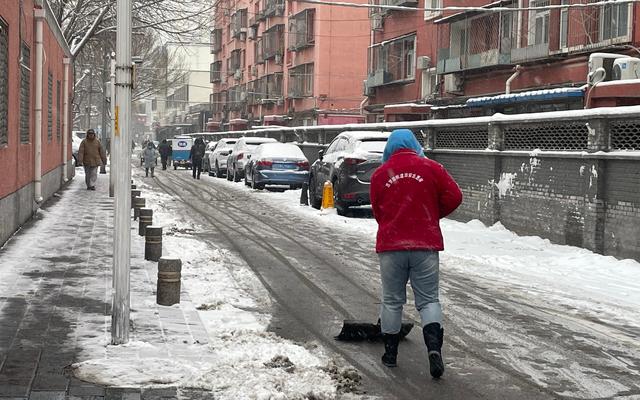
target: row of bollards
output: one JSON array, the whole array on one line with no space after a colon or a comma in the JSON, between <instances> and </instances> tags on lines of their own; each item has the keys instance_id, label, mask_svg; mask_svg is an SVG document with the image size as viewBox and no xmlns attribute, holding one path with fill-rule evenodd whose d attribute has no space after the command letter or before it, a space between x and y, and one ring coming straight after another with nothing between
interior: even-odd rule
<instances>
[{"instance_id":1,"label":"row of bollards","mask_svg":"<svg viewBox=\"0 0 640 400\"><path fill-rule=\"evenodd\" d=\"M146 202L145 198L141 197L141 190L137 189L132 180L131 191L131 204L133 211L133 216L134 220L138 220L138 234L145 237L145 247L144 256L145 260L154 261L158 261L158 274L156 296L157 305L171 306L180 302L181 276L181 260L177 258L165 257L162 256L162 237L163 227L153 225L153 210L150 208L146 208Z\"/></svg>"}]
</instances>

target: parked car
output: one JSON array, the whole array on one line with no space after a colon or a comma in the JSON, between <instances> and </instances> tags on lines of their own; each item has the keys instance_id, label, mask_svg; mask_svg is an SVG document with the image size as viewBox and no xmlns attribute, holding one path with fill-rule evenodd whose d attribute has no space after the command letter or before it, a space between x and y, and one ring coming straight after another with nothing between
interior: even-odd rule
<instances>
[{"instance_id":1,"label":"parked car","mask_svg":"<svg viewBox=\"0 0 640 400\"><path fill-rule=\"evenodd\" d=\"M208 170L210 176L214 175L219 178L221 178L226 174L227 170L227 159L231 150L238 139L234 138L224 138L219 140L209 155L209 164L211 167L209 171Z\"/></svg>"},{"instance_id":2,"label":"parked car","mask_svg":"<svg viewBox=\"0 0 640 400\"><path fill-rule=\"evenodd\" d=\"M261 190L265 188L265 185L287 185L292 189L301 188L303 184L308 181L309 173L309 162L299 147L293 144L287 143L265 143L258 146L245 167L245 184L255 189Z\"/></svg>"},{"instance_id":3,"label":"parked car","mask_svg":"<svg viewBox=\"0 0 640 400\"><path fill-rule=\"evenodd\" d=\"M74 167L75 166L77 165L77 161L79 149L80 145L82 141L86 136L86 132L84 131L83 131L76 130L72 131L72 155L74 163Z\"/></svg>"},{"instance_id":4,"label":"parked car","mask_svg":"<svg viewBox=\"0 0 640 400\"><path fill-rule=\"evenodd\" d=\"M272 138L258 137L243 137L238 139L231 151L227 160L227 180L238 182L243 178L246 163L258 146L263 143L274 143L278 141Z\"/></svg>"},{"instance_id":5,"label":"parked car","mask_svg":"<svg viewBox=\"0 0 640 400\"><path fill-rule=\"evenodd\" d=\"M208 173L211 169L209 156L210 154L215 148L218 142L219 141L211 141L206 145L205 152L203 159L203 171Z\"/></svg>"},{"instance_id":6,"label":"parked car","mask_svg":"<svg viewBox=\"0 0 640 400\"><path fill-rule=\"evenodd\" d=\"M321 205L324 182L328 181L333 184L334 202L337 210L342 216L348 211L349 207L370 204L369 192L370 178L377 167L381 165L383 152L390 133L375 131L354 131L340 133L329 145L326 150L319 151L319 159L315 161L311 167L309 182L309 199L312 206L319 209Z\"/></svg>"}]
</instances>

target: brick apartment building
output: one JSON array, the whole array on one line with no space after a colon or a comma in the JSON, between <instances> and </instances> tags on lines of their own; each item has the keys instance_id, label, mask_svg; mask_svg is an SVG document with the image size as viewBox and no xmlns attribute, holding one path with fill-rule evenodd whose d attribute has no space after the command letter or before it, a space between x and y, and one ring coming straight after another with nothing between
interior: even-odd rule
<instances>
[{"instance_id":1,"label":"brick apartment building","mask_svg":"<svg viewBox=\"0 0 640 400\"><path fill-rule=\"evenodd\" d=\"M612 52L636 57L640 55L640 34L636 27L639 5L635 3L589 5L585 0L503 0L497 1L419 0L375 0L387 4L421 8L425 7L472 6L487 9L458 12L375 10L371 13L371 23L374 30L374 43L371 47L368 75L365 91L369 94L369 120L384 118L388 121L490 114L496 112L509 113L582 108L585 100L579 90L587 81L589 54L596 52ZM508 100L475 102L476 108L467 107L467 98L504 94L510 77L510 93L559 88L577 88L555 91L551 102L548 95L513 97ZM601 104L638 104L638 99L628 92L638 92L635 86L620 86L615 95L626 99ZM571 7L582 2L584 6ZM604 85L599 90L604 93Z\"/></svg>"},{"instance_id":2,"label":"brick apartment building","mask_svg":"<svg viewBox=\"0 0 640 400\"><path fill-rule=\"evenodd\" d=\"M242 129L249 125L304 125L361 122L360 108L363 101L362 81L366 76L367 47L370 40L368 14L366 8L348 8L335 6L294 2L289 0L217 0L211 37L214 60L210 67L213 92L211 99L213 117L209 125L210 130Z\"/></svg>"},{"instance_id":3,"label":"brick apartment building","mask_svg":"<svg viewBox=\"0 0 640 400\"><path fill-rule=\"evenodd\" d=\"M0 181L0 244L4 243L20 225L30 218L41 203L51 196L74 172L71 158L71 141L69 137L69 107L72 94L71 54L60 29L46 0L25 0L23 1L3 1L0 11L0 170L2 174Z\"/></svg>"}]
</instances>

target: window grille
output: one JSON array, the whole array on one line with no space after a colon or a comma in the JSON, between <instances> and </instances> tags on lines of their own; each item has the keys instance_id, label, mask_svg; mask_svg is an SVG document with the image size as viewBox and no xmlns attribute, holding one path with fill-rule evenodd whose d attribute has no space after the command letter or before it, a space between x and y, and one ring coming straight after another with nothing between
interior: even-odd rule
<instances>
[{"instance_id":1,"label":"window grille","mask_svg":"<svg viewBox=\"0 0 640 400\"><path fill-rule=\"evenodd\" d=\"M504 136L505 143L504 150L586 150L588 145L588 130L585 122L575 122L563 123L555 122L557 123L526 124L528 125L516 124L505 127Z\"/></svg>"},{"instance_id":2,"label":"window grille","mask_svg":"<svg viewBox=\"0 0 640 400\"><path fill-rule=\"evenodd\" d=\"M0 147L8 145L8 68L9 64L8 57L8 27L0 18Z\"/></svg>"},{"instance_id":3,"label":"window grille","mask_svg":"<svg viewBox=\"0 0 640 400\"><path fill-rule=\"evenodd\" d=\"M640 150L640 120L636 119L631 120L623 120L611 121L610 126L610 130L611 150Z\"/></svg>"},{"instance_id":4,"label":"window grille","mask_svg":"<svg viewBox=\"0 0 640 400\"><path fill-rule=\"evenodd\" d=\"M61 82L58 80L56 83L56 138L59 142L61 138L62 133L61 130L61 119L62 115L61 106Z\"/></svg>"},{"instance_id":5,"label":"window grille","mask_svg":"<svg viewBox=\"0 0 640 400\"><path fill-rule=\"evenodd\" d=\"M53 105L52 107L53 101L53 76L51 72L48 73L47 92L47 140L52 142L53 134Z\"/></svg>"},{"instance_id":6,"label":"window grille","mask_svg":"<svg viewBox=\"0 0 640 400\"><path fill-rule=\"evenodd\" d=\"M20 137L21 143L29 143L30 139L30 75L31 71L30 56L30 48L24 43L22 43L21 48L20 71Z\"/></svg>"},{"instance_id":7,"label":"window grille","mask_svg":"<svg viewBox=\"0 0 640 400\"><path fill-rule=\"evenodd\" d=\"M437 128L435 148L438 149L486 149L488 145L488 130L486 126L479 126L475 127L463 127L441 128Z\"/></svg>"}]
</instances>

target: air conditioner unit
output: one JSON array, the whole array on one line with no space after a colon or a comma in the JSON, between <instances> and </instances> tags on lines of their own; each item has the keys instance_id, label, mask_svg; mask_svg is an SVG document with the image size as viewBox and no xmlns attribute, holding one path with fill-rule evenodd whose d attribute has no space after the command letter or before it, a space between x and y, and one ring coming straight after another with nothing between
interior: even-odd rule
<instances>
[{"instance_id":1,"label":"air conditioner unit","mask_svg":"<svg viewBox=\"0 0 640 400\"><path fill-rule=\"evenodd\" d=\"M240 101L246 101L247 99L247 92L241 92L240 95Z\"/></svg>"},{"instance_id":2,"label":"air conditioner unit","mask_svg":"<svg viewBox=\"0 0 640 400\"><path fill-rule=\"evenodd\" d=\"M371 96L375 94L375 91L374 87L370 87L368 84L368 80L363 80L363 95L366 96Z\"/></svg>"},{"instance_id":3,"label":"air conditioner unit","mask_svg":"<svg viewBox=\"0 0 640 400\"><path fill-rule=\"evenodd\" d=\"M284 102L284 99L282 97L278 97L275 104L278 106L282 106Z\"/></svg>"},{"instance_id":4,"label":"air conditioner unit","mask_svg":"<svg viewBox=\"0 0 640 400\"><path fill-rule=\"evenodd\" d=\"M282 58L283 58L281 54L276 54L274 59L276 64L281 65L283 61Z\"/></svg>"},{"instance_id":5,"label":"air conditioner unit","mask_svg":"<svg viewBox=\"0 0 640 400\"><path fill-rule=\"evenodd\" d=\"M249 28L248 37L250 40L254 40L256 38L257 34L257 27L253 26Z\"/></svg>"},{"instance_id":6,"label":"air conditioner unit","mask_svg":"<svg viewBox=\"0 0 640 400\"><path fill-rule=\"evenodd\" d=\"M417 69L422 70L429 69L431 66L431 58L428 56L420 56L416 58L417 64Z\"/></svg>"},{"instance_id":7,"label":"air conditioner unit","mask_svg":"<svg viewBox=\"0 0 640 400\"><path fill-rule=\"evenodd\" d=\"M255 77L257 77L258 73L258 69L256 65L253 65L251 68L251 75Z\"/></svg>"},{"instance_id":8,"label":"air conditioner unit","mask_svg":"<svg viewBox=\"0 0 640 400\"><path fill-rule=\"evenodd\" d=\"M264 105L271 104L273 103L273 99L267 98L265 99L260 99L260 104Z\"/></svg>"},{"instance_id":9,"label":"air conditioner unit","mask_svg":"<svg viewBox=\"0 0 640 400\"><path fill-rule=\"evenodd\" d=\"M458 74L448 74L444 76L444 88L445 92L452 93L460 93L463 89L463 82L464 80L462 76Z\"/></svg>"},{"instance_id":10,"label":"air conditioner unit","mask_svg":"<svg viewBox=\"0 0 640 400\"><path fill-rule=\"evenodd\" d=\"M228 9L224 9L223 11L223 15L226 16L230 16L230 10Z\"/></svg>"},{"instance_id":11,"label":"air conditioner unit","mask_svg":"<svg viewBox=\"0 0 640 400\"><path fill-rule=\"evenodd\" d=\"M612 73L612 80L617 80L640 79L640 58L629 57L627 58L621 58L615 59L613 66Z\"/></svg>"},{"instance_id":12,"label":"air conditioner unit","mask_svg":"<svg viewBox=\"0 0 640 400\"><path fill-rule=\"evenodd\" d=\"M239 35L239 40L242 41L246 41L247 35L247 33L245 32L240 32Z\"/></svg>"},{"instance_id":13,"label":"air conditioner unit","mask_svg":"<svg viewBox=\"0 0 640 400\"><path fill-rule=\"evenodd\" d=\"M590 85L603 81L609 81L613 79L612 75L614 60L622 58L629 58L625 55L606 53L594 53L590 55L588 63L589 70L587 80ZM604 77L599 76L597 72L600 67L604 70Z\"/></svg>"},{"instance_id":14,"label":"air conditioner unit","mask_svg":"<svg viewBox=\"0 0 640 400\"><path fill-rule=\"evenodd\" d=\"M371 17L371 29L375 31L383 30L383 23L384 19L382 14L373 14Z\"/></svg>"},{"instance_id":15,"label":"air conditioner unit","mask_svg":"<svg viewBox=\"0 0 640 400\"><path fill-rule=\"evenodd\" d=\"M240 69L236 69L234 73L234 79L239 80L242 78L242 70Z\"/></svg>"}]
</instances>

